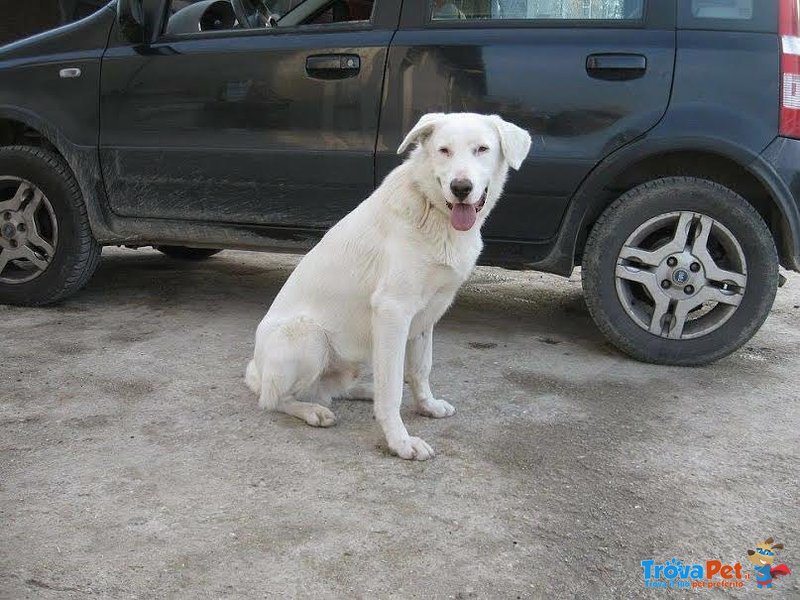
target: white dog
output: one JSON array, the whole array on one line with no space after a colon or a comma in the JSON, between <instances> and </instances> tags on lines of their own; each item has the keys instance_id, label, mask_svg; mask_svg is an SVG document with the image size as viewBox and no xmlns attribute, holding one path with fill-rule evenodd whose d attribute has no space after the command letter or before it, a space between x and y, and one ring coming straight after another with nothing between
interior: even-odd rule
<instances>
[{"instance_id":1,"label":"white dog","mask_svg":"<svg viewBox=\"0 0 800 600\"><path fill-rule=\"evenodd\" d=\"M329 407L331 397L373 397L373 390L355 384L362 370L372 365L374 388L374 413L382 428L391 452L405 459L426 460L434 455L432 448L422 439L410 436L400 416L404 377L412 390L416 411L436 419L454 414L454 407L433 395L429 382L432 360L432 331L473 269L483 246L479 229L502 193L509 166L518 170L529 151L531 141L528 132L494 115L456 113L424 115L401 143L398 154L417 143L409 158L387 176L379 188L331 229L300 262L275 299L256 332L254 359L247 365L246 384L260 396L259 406L298 417L313 426L330 427L336 419Z\"/></svg>"}]
</instances>

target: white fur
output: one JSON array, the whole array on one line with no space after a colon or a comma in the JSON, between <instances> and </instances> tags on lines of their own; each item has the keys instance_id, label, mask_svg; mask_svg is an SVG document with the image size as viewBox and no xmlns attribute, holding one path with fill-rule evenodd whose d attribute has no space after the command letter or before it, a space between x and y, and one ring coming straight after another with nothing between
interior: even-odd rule
<instances>
[{"instance_id":1,"label":"white fur","mask_svg":"<svg viewBox=\"0 0 800 600\"><path fill-rule=\"evenodd\" d=\"M402 143L398 152L417 144L408 159L389 174L377 190L331 229L300 262L281 290L256 331L254 358L247 367L246 384L260 396L260 406L295 416L314 426L331 426L336 418L329 408L331 398L367 396L370 388L354 385L366 368L372 367L374 383L374 411L392 453L407 459L423 460L433 456L433 450L425 441L409 435L399 413L404 378L409 383L417 412L432 417L447 417L455 412L449 403L434 396L429 385L433 328L473 269L483 246L479 229L502 193L509 165L518 168L531 147L528 133L496 116L458 113L424 115ZM453 179L470 179L474 189L462 202L475 205L487 189L485 205L469 231L458 231L451 226L449 203L459 202L448 187Z\"/></svg>"}]
</instances>

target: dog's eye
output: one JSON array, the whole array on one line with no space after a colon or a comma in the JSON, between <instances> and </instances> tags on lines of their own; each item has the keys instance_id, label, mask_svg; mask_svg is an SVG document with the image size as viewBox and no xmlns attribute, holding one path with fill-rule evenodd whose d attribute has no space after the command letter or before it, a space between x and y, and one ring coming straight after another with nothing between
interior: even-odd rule
<instances>
[{"instance_id":1,"label":"dog's eye","mask_svg":"<svg viewBox=\"0 0 800 600\"><path fill-rule=\"evenodd\" d=\"M450 156L450 152L449 148L445 147L440 147L439 150L440 153L445 156Z\"/></svg>"},{"instance_id":2,"label":"dog's eye","mask_svg":"<svg viewBox=\"0 0 800 600\"><path fill-rule=\"evenodd\" d=\"M477 155L478 154L482 154L487 152L489 151L489 147L484 145L480 145L476 150Z\"/></svg>"}]
</instances>

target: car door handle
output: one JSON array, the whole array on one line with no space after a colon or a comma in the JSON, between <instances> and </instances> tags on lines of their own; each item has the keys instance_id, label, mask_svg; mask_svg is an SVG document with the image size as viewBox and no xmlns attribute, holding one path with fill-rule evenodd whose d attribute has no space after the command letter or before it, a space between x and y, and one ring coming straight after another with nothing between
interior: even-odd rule
<instances>
[{"instance_id":1,"label":"car door handle","mask_svg":"<svg viewBox=\"0 0 800 600\"><path fill-rule=\"evenodd\" d=\"M306 60L306 72L309 77L320 79L341 79L356 76L360 69L360 56L352 54L325 54L308 56Z\"/></svg>"},{"instance_id":2,"label":"car door handle","mask_svg":"<svg viewBox=\"0 0 800 600\"><path fill-rule=\"evenodd\" d=\"M64 68L59 71L59 75L62 79L77 78L81 76L82 72L80 68L71 67L73 68Z\"/></svg>"},{"instance_id":3,"label":"car door handle","mask_svg":"<svg viewBox=\"0 0 800 600\"><path fill-rule=\"evenodd\" d=\"M607 53L609 54L593 54L587 57L586 62L586 69L589 76L600 79L611 80L627 80L639 78L645 74L647 66L647 60L645 56L637 54Z\"/></svg>"}]
</instances>

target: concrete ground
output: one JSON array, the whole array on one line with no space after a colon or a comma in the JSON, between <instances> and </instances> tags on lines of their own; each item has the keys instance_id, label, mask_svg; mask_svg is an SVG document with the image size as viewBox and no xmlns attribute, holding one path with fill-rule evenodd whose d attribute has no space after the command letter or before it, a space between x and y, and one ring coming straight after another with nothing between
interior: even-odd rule
<instances>
[{"instance_id":1,"label":"concrete ground","mask_svg":"<svg viewBox=\"0 0 800 600\"><path fill-rule=\"evenodd\" d=\"M335 401L338 424L329 430L313 429L290 417L261 412L242 379L255 327L298 259L286 256L227 251L204 263L182 263L154 252L111 249L87 289L58 307L37 309L0 307L0 598L620 598L692 595L678 590L644 590L641 560L741 561L747 574L746 550L770 535L787 546L777 557L795 572L777 582L769 597L800 597L800 386L800 277L791 275L762 331L737 354L705 369L666 368L637 363L619 354L601 337L586 312L578 280L480 267L439 326L435 339L434 391L457 406L456 416L438 422L403 411L409 430L434 445L438 457L422 464L388 457L367 402ZM753 581L740 591L714 591L714 597L754 597Z\"/></svg>"}]
</instances>

